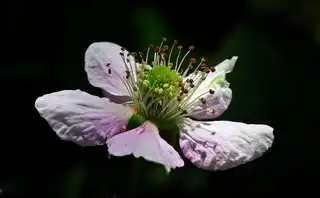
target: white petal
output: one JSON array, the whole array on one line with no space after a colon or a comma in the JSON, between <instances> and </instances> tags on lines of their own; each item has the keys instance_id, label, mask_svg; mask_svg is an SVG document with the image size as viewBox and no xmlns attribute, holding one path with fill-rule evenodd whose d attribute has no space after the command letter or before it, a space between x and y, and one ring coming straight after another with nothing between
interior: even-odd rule
<instances>
[{"instance_id":1,"label":"white petal","mask_svg":"<svg viewBox=\"0 0 320 198\"><path fill-rule=\"evenodd\" d=\"M124 156L133 154L137 158L142 157L147 160L153 162L161 164L168 168L183 167L184 163L179 154L175 151L173 147L160 137L159 132L156 126L150 122L146 122L137 128L120 134L115 136L107 141L108 149L109 153L115 156Z\"/></svg>"},{"instance_id":2,"label":"white petal","mask_svg":"<svg viewBox=\"0 0 320 198\"><path fill-rule=\"evenodd\" d=\"M111 137L116 134L120 133L126 125L128 120L132 115L133 113L131 109L118 104L111 103L107 98L100 98L79 90L65 90L63 91L56 92L39 97L35 102L35 106L41 115L49 124L61 139L65 140L72 141L82 146L89 146L105 144L106 139Z\"/></svg>"},{"instance_id":3,"label":"white petal","mask_svg":"<svg viewBox=\"0 0 320 198\"><path fill-rule=\"evenodd\" d=\"M226 74L231 72L233 70L237 57L232 57L232 59L225 60L216 66L216 72L210 72L205 80L201 84L197 90L193 94L189 101L192 101L192 104L188 110L189 116L195 119L202 120L208 120L216 118L223 114L227 109L231 102L232 96L232 92L230 88L229 89L229 84L226 80ZM205 98L206 102L205 104L196 99L200 97ZM211 88L215 93L210 95L209 91ZM193 78L195 74L191 74L188 78Z\"/></svg>"},{"instance_id":4,"label":"white petal","mask_svg":"<svg viewBox=\"0 0 320 198\"><path fill-rule=\"evenodd\" d=\"M206 101L204 104L198 100L192 104L188 110L188 116L197 120L210 120L218 117L222 115L228 108L231 102L232 98L232 89L228 88L221 87L221 88L216 89L215 93L213 94L208 93L208 94L203 95Z\"/></svg>"},{"instance_id":5,"label":"white petal","mask_svg":"<svg viewBox=\"0 0 320 198\"><path fill-rule=\"evenodd\" d=\"M182 151L186 158L187 158L198 167L207 170L223 170L235 167L242 164L249 162L261 156L272 144L274 137L272 127L266 125L254 124L249 124L227 121L215 121L207 122L193 121L188 119L186 124L181 127L182 133L180 139L180 146Z\"/></svg>"},{"instance_id":6,"label":"white petal","mask_svg":"<svg viewBox=\"0 0 320 198\"><path fill-rule=\"evenodd\" d=\"M134 71L131 75L136 80L136 70L134 58L131 56L127 56L128 52L125 49L124 53L125 59L130 60L125 65L125 63L120 55L121 50L121 46L113 43L107 42L98 42L90 45L86 51L85 56L85 71L87 72L88 80L93 86L101 88L112 95L117 96L123 96L128 97L129 93L123 81L127 81L126 76L126 71Z\"/></svg>"}]
</instances>

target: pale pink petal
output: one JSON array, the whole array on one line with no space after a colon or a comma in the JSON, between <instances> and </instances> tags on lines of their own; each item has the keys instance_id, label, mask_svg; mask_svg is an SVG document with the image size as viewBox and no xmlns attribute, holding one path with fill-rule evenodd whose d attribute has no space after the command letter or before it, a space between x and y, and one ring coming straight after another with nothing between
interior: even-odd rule
<instances>
[{"instance_id":1,"label":"pale pink petal","mask_svg":"<svg viewBox=\"0 0 320 198\"><path fill-rule=\"evenodd\" d=\"M216 118L222 115L228 108L231 102L232 98L232 89L228 88L221 87L216 89L216 90L213 95L209 93L203 96L206 100L206 104L199 101L195 102L189 109L188 114L189 117L199 120L207 120Z\"/></svg>"},{"instance_id":2,"label":"pale pink petal","mask_svg":"<svg viewBox=\"0 0 320 198\"><path fill-rule=\"evenodd\" d=\"M156 126L150 122L147 121L139 127L135 129L119 134L107 140L108 150L111 155L118 156L134 155L137 158L142 157L147 160L153 162L158 163L170 168L183 167L184 163L179 154L175 151L173 147L160 137L159 132Z\"/></svg>"},{"instance_id":3,"label":"pale pink petal","mask_svg":"<svg viewBox=\"0 0 320 198\"><path fill-rule=\"evenodd\" d=\"M229 87L229 83L226 79L226 74L232 72L236 61L237 61L237 57L232 57L231 59L227 59L222 62L215 67L217 71L213 72L210 72L205 80L201 84L193 94L190 100L193 103L190 103L190 108L188 108L188 116L195 119L200 120L208 120L216 118L223 114L228 108L232 98L232 92ZM201 103L199 99L200 97L206 100L205 104ZM194 74L192 74L187 77L188 78L196 79Z\"/></svg>"},{"instance_id":4,"label":"pale pink petal","mask_svg":"<svg viewBox=\"0 0 320 198\"><path fill-rule=\"evenodd\" d=\"M125 50L124 53L126 64L120 54L122 51L120 46L116 44L108 42L98 42L90 45L86 51L85 56L85 70L87 73L88 79L91 84L96 87L102 88L107 93L111 94L111 97L116 96L115 100L119 97L123 97L129 99L129 93L123 81L128 81L125 77L127 76L126 71L133 71L129 77L136 78L136 70L134 58L131 56L127 56L129 52Z\"/></svg>"},{"instance_id":5,"label":"pale pink petal","mask_svg":"<svg viewBox=\"0 0 320 198\"><path fill-rule=\"evenodd\" d=\"M105 144L106 139L123 131L126 126L128 120L132 116L133 112L129 107L125 107L119 104L112 103L106 98L102 98L88 94L88 93L78 90L65 90L48 94L47 94L38 98L35 102L35 106L41 115L49 124L61 139L74 142L82 146L89 146Z\"/></svg>"},{"instance_id":6,"label":"pale pink petal","mask_svg":"<svg viewBox=\"0 0 320 198\"><path fill-rule=\"evenodd\" d=\"M236 122L224 121L214 121L206 122L194 121L187 119L185 124L181 128L180 147L185 157L198 167L207 170L223 170L235 167L242 164L249 162L259 157L272 146L274 137L273 132L273 128L269 126L260 124L248 124Z\"/></svg>"}]
</instances>

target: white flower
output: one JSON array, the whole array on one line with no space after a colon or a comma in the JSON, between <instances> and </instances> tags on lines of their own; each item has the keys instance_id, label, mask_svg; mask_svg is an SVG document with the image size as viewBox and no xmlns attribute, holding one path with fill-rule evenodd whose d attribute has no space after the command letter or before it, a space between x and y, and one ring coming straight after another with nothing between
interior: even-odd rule
<instances>
[{"instance_id":1,"label":"white flower","mask_svg":"<svg viewBox=\"0 0 320 198\"><path fill-rule=\"evenodd\" d=\"M176 150L162 138L180 136L179 143L184 156L200 168L208 170L219 170L231 168L253 160L262 155L273 143L273 128L266 125L257 125L226 121L198 121L217 118L228 108L232 97L232 92L226 79L226 74L233 70L237 57L226 60L214 67L205 66L206 60L202 58L198 65L193 57L185 68L183 65L188 55L193 49L192 45L185 55L181 56L182 46L175 47L176 41L171 48L163 46L165 38L159 47L155 48L151 62L150 46L145 57L136 53L130 53L116 44L107 42L94 43L88 47L85 56L85 68L90 83L104 91L106 98L100 98L78 90L67 90L45 95L37 99L35 104L41 116L45 118L61 139L73 141L83 146L107 144L109 153L115 156L133 155L153 162L162 164L168 168L181 167L185 164ZM161 128L169 128L176 125L180 130L165 131ZM141 58L140 64L135 60Z\"/></svg>"}]
</instances>

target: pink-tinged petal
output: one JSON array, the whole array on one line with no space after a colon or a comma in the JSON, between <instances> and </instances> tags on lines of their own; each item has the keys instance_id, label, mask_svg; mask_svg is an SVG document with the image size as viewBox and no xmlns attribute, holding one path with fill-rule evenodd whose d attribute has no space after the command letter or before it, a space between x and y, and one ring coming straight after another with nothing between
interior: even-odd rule
<instances>
[{"instance_id":1,"label":"pink-tinged petal","mask_svg":"<svg viewBox=\"0 0 320 198\"><path fill-rule=\"evenodd\" d=\"M249 162L259 157L272 146L274 137L273 132L273 128L269 126L260 124L247 124L238 122L224 121L216 121L204 122L194 121L187 119L185 124L181 128L180 147L185 157L198 167L207 170L223 170L235 167L242 164Z\"/></svg>"},{"instance_id":2,"label":"pink-tinged petal","mask_svg":"<svg viewBox=\"0 0 320 198\"><path fill-rule=\"evenodd\" d=\"M231 102L232 98L232 90L229 88L220 87L212 94L209 93L203 96L206 100L205 104L199 101L195 102L189 109L188 114L189 117L199 120L207 120L216 118L222 115L228 108Z\"/></svg>"},{"instance_id":3,"label":"pink-tinged petal","mask_svg":"<svg viewBox=\"0 0 320 198\"><path fill-rule=\"evenodd\" d=\"M159 132L156 126L150 122L147 121L139 127L134 129L117 135L107 140L108 150L111 155L118 156L134 155L137 158L142 157L147 160L153 162L161 164L168 168L172 168L181 167L185 165L179 154L175 151L173 147L160 137Z\"/></svg>"},{"instance_id":4,"label":"pink-tinged petal","mask_svg":"<svg viewBox=\"0 0 320 198\"><path fill-rule=\"evenodd\" d=\"M124 50L124 56L126 64L120 54L122 51L120 46L116 44L108 42L98 42L90 45L86 51L85 56L85 70L87 73L88 79L91 84L96 87L102 88L107 93L111 94L111 97L115 96L115 100L119 97L121 99L125 98L129 99L129 93L123 81L129 81L126 79L127 71L133 71L130 76L136 80L136 70L134 58L132 56L128 56L128 51Z\"/></svg>"},{"instance_id":5,"label":"pink-tinged petal","mask_svg":"<svg viewBox=\"0 0 320 198\"><path fill-rule=\"evenodd\" d=\"M106 139L123 131L126 126L127 122L133 113L132 109L118 104L112 103L106 98L102 98L88 94L88 93L78 90L66 90L47 94L38 98L35 102L35 106L40 114L49 124L61 139L68 141L72 141L82 146L89 146L105 144Z\"/></svg>"},{"instance_id":6,"label":"pink-tinged petal","mask_svg":"<svg viewBox=\"0 0 320 198\"><path fill-rule=\"evenodd\" d=\"M192 102L188 111L190 117L199 120L208 120L216 118L223 114L228 108L232 98L232 92L226 79L226 74L232 72L232 71L237 60L237 57L232 57L231 59L227 59L217 65L214 72L210 72L205 80L204 80L193 94L190 100ZM186 78L197 79L201 79L196 77L197 75L191 74ZM201 103L199 99L200 97L205 99L205 104Z\"/></svg>"}]
</instances>

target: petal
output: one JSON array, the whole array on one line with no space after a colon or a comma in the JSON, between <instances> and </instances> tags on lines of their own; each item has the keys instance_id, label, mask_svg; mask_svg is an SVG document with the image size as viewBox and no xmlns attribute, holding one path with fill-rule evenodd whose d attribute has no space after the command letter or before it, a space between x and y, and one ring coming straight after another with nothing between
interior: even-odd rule
<instances>
[{"instance_id":1,"label":"petal","mask_svg":"<svg viewBox=\"0 0 320 198\"><path fill-rule=\"evenodd\" d=\"M188 116L194 119L201 120L208 120L216 118L222 115L228 108L231 102L232 98L232 90L229 88L224 88L222 87L217 89L214 94L210 94L210 93L206 94L203 96L206 100L206 103L203 104L202 102L198 101L194 102L194 104L189 108L188 112Z\"/></svg>"},{"instance_id":2,"label":"petal","mask_svg":"<svg viewBox=\"0 0 320 198\"><path fill-rule=\"evenodd\" d=\"M40 114L49 124L61 139L74 142L82 146L89 146L105 144L106 138L109 138L123 130L132 114L132 110L128 107L112 103L106 98L100 98L79 90L65 90L44 95L38 98L35 103L36 108Z\"/></svg>"},{"instance_id":3,"label":"petal","mask_svg":"<svg viewBox=\"0 0 320 198\"><path fill-rule=\"evenodd\" d=\"M93 86L101 88L112 96L125 97L129 97L129 93L125 85L124 81L129 81L125 78L126 74L126 71L132 71L133 78L136 79L136 68L134 59L132 56L128 56L128 51L124 50L124 54L125 60L130 61L125 63L123 59L120 55L121 50L121 46L113 43L107 42L98 42L90 45L86 51L85 56L85 71L87 72L88 80Z\"/></svg>"},{"instance_id":4,"label":"petal","mask_svg":"<svg viewBox=\"0 0 320 198\"><path fill-rule=\"evenodd\" d=\"M109 153L115 156L124 156L133 154L137 158L142 157L147 160L153 162L157 163L162 164L168 168L183 167L184 163L179 154L175 151L173 147L160 137L159 132L156 126L150 122L147 121L139 127L135 129L125 132L115 136L107 141L108 149Z\"/></svg>"},{"instance_id":5,"label":"petal","mask_svg":"<svg viewBox=\"0 0 320 198\"><path fill-rule=\"evenodd\" d=\"M230 60L226 59L215 67L215 72L210 72L205 80L201 84L193 94L190 100L193 104L190 104L190 108L188 110L189 116L195 119L202 120L208 120L216 118L223 114L227 109L231 102L232 96L232 92L230 88L229 89L229 84L226 80L226 74L231 72L233 70L237 57L233 56ZM206 99L206 103L204 104L197 99L200 97ZM195 74L191 74L188 78L195 78ZM210 94L209 89L214 90L214 94Z\"/></svg>"},{"instance_id":6,"label":"petal","mask_svg":"<svg viewBox=\"0 0 320 198\"><path fill-rule=\"evenodd\" d=\"M273 128L267 125L249 124L227 121L220 121L202 122L189 120L182 126L182 134L180 138L180 146L184 156L197 166L197 167L208 170L223 170L235 167L242 164L249 162L261 156L272 144L274 138L273 133Z\"/></svg>"}]
</instances>

